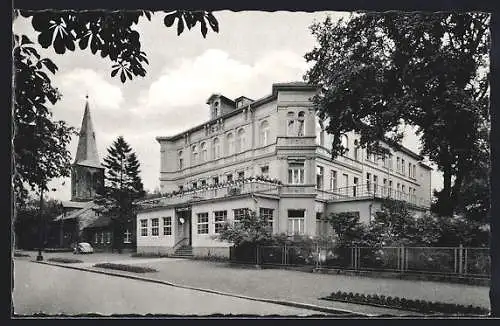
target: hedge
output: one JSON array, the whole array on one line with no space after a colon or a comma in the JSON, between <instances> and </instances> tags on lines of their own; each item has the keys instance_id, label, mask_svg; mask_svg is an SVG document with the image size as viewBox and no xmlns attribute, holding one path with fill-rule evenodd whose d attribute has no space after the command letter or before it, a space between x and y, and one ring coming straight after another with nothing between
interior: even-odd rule
<instances>
[{"instance_id":1,"label":"hedge","mask_svg":"<svg viewBox=\"0 0 500 326\"><path fill-rule=\"evenodd\" d=\"M48 261L62 263L83 263L83 261L78 259L68 258L55 257L53 258L49 258Z\"/></svg>"}]
</instances>

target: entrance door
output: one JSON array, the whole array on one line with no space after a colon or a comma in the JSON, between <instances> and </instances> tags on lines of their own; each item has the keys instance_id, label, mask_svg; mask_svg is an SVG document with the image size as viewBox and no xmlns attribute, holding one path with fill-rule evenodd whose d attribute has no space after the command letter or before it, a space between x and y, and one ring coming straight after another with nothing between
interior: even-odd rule
<instances>
[{"instance_id":1,"label":"entrance door","mask_svg":"<svg viewBox=\"0 0 500 326\"><path fill-rule=\"evenodd\" d=\"M186 218L188 230L189 237L188 244L190 246L192 246L192 217L191 210L187 211L186 212Z\"/></svg>"}]
</instances>

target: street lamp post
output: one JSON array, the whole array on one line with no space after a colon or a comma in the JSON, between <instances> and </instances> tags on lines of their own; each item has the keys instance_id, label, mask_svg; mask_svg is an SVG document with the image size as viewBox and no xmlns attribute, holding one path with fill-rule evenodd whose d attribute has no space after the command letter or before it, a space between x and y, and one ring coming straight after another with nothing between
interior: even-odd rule
<instances>
[{"instance_id":1,"label":"street lamp post","mask_svg":"<svg viewBox=\"0 0 500 326\"><path fill-rule=\"evenodd\" d=\"M43 211L43 187L41 187L40 190L40 197L39 218L39 226L40 224L39 231L39 247L38 254L36 258L37 261L43 261L44 259L42 253L44 239L43 238L44 231L43 214L42 209Z\"/></svg>"}]
</instances>

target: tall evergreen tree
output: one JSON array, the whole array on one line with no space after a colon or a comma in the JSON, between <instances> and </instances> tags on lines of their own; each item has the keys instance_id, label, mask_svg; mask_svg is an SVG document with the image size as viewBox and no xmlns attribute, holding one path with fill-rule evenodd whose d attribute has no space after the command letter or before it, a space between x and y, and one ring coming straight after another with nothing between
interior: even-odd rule
<instances>
[{"instance_id":1,"label":"tall evergreen tree","mask_svg":"<svg viewBox=\"0 0 500 326\"><path fill-rule=\"evenodd\" d=\"M144 196L145 193L140 175L140 164L135 153L122 136L119 136L107 150L108 154L104 159L103 165L106 169L105 178L105 190L103 195L97 197L95 201L99 205L99 209L102 213L111 215L114 238L113 236L113 248L117 249L121 252L123 241L123 237L126 224L132 221L135 216L135 208L134 201Z\"/></svg>"}]
</instances>

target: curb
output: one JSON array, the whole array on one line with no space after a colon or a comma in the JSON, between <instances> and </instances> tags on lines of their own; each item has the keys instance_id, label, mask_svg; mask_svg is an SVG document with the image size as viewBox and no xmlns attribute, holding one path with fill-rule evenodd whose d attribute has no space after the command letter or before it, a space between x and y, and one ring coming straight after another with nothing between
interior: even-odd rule
<instances>
[{"instance_id":1,"label":"curb","mask_svg":"<svg viewBox=\"0 0 500 326\"><path fill-rule=\"evenodd\" d=\"M66 268L71 269L119 277L166 285L181 288L199 291L209 293L244 299L255 301L275 304L292 307L306 309L321 312L325 312L335 314L347 314L360 317L377 317L377 314L372 314L362 313L344 309L337 309L321 306L311 304L301 303L290 301L271 299L259 298L230 293L214 290L195 287L177 284L166 281L144 277L107 271L95 270L84 267L79 267L41 261L31 261L33 262L41 264Z\"/></svg>"}]
</instances>

